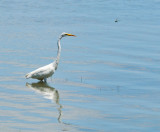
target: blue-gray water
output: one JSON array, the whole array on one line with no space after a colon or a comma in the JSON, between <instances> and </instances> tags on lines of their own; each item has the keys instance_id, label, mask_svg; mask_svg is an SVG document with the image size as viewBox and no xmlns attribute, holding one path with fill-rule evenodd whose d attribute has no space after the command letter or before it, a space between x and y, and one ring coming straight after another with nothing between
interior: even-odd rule
<instances>
[{"instance_id":1,"label":"blue-gray water","mask_svg":"<svg viewBox=\"0 0 160 132\"><path fill-rule=\"evenodd\" d=\"M3 0L0 3L0 131L5 132L59 132L63 131L74 132L155 132L160 132L160 35L160 0L118 0L80 0L78 1L72 0ZM25 74L37 68L50 63L56 58L57 47L56 43L59 36L63 31L77 35L77 37L66 37L61 41L62 47L61 59L58 69L52 79L48 79L48 84L37 83L37 80L27 80L24 78ZM114 22L117 18L118 22Z\"/></svg>"}]
</instances>

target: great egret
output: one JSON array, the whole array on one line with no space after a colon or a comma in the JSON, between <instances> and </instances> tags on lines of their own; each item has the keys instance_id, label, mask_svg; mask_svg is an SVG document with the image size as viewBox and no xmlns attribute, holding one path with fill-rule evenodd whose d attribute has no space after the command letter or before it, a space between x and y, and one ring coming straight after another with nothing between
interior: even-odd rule
<instances>
[{"instance_id":1,"label":"great egret","mask_svg":"<svg viewBox=\"0 0 160 132\"><path fill-rule=\"evenodd\" d=\"M58 49L57 54L56 60L53 62L45 66L39 68L25 75L27 76L24 76L28 79L29 78L37 79L41 81L43 81L43 79L46 83L47 78L53 75L58 66L59 61L60 57L61 49L60 41L63 37L68 36L76 36L68 33L63 32L60 36L57 42Z\"/></svg>"}]
</instances>

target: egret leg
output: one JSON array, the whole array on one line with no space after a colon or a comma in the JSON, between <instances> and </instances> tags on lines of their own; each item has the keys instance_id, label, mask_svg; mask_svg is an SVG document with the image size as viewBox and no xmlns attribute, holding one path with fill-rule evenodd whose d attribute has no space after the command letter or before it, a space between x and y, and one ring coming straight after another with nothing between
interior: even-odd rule
<instances>
[{"instance_id":1,"label":"egret leg","mask_svg":"<svg viewBox=\"0 0 160 132\"><path fill-rule=\"evenodd\" d=\"M44 82L47 82L47 80L48 79L44 78Z\"/></svg>"}]
</instances>

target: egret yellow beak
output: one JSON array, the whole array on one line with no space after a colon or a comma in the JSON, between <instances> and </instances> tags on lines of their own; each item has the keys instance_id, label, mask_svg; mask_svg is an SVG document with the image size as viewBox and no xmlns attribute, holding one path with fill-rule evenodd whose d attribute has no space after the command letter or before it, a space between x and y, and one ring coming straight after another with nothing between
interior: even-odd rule
<instances>
[{"instance_id":1,"label":"egret yellow beak","mask_svg":"<svg viewBox=\"0 0 160 132\"><path fill-rule=\"evenodd\" d=\"M65 35L72 36L76 37L76 36L71 34L67 34Z\"/></svg>"}]
</instances>

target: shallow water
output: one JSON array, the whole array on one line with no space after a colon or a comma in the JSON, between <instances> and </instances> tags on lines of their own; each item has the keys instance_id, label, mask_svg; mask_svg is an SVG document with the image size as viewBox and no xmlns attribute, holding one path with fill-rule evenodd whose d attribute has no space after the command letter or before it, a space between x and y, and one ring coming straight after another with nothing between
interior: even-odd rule
<instances>
[{"instance_id":1,"label":"shallow water","mask_svg":"<svg viewBox=\"0 0 160 132\"><path fill-rule=\"evenodd\" d=\"M0 6L0 66L0 131L11 132L53 132L65 131L74 132L81 132L85 131L94 132L115 132L119 131L132 132L141 132L160 131L160 91L159 87L160 83L160 58L160 36L159 38L160 30L160 0L145 0L140 1L136 0L118 0L78 1L71 0L67 1L48 0L44 1L18 0L7 1L1 0ZM66 37L61 41L62 47L61 59L58 69L52 78L48 79L47 83L40 83L36 80L31 79L27 80L24 78L25 74L39 67L50 63L56 56L57 48L56 41L61 32L67 32L77 35L77 37ZM117 18L118 22L114 22Z\"/></svg>"}]
</instances>

